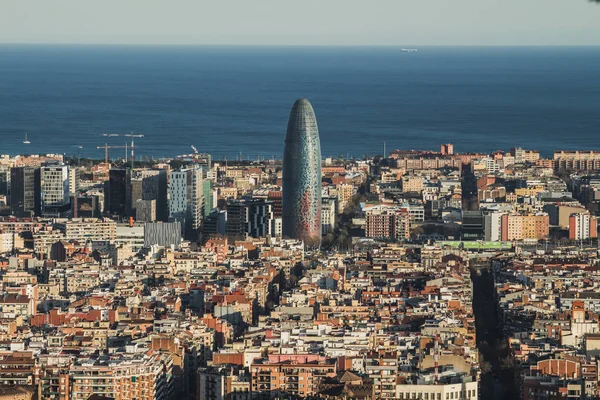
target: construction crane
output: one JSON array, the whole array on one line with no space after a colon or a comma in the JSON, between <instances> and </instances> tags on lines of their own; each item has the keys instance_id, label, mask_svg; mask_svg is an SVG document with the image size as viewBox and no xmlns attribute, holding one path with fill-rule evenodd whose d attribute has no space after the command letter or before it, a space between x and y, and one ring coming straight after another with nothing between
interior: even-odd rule
<instances>
[{"instance_id":1,"label":"construction crane","mask_svg":"<svg viewBox=\"0 0 600 400\"><path fill-rule=\"evenodd\" d=\"M131 138L131 167L133 170L134 166L134 162L135 158L134 153L134 138L141 138L146 137L142 134L135 134L132 132L128 134L104 134L101 136L108 137L126 137Z\"/></svg>"},{"instance_id":2,"label":"construction crane","mask_svg":"<svg viewBox=\"0 0 600 400\"><path fill-rule=\"evenodd\" d=\"M194 145L191 145L191 147L196 155L198 154L198 151Z\"/></svg>"},{"instance_id":3,"label":"construction crane","mask_svg":"<svg viewBox=\"0 0 600 400\"><path fill-rule=\"evenodd\" d=\"M126 142L125 146L108 146L108 144L106 144L103 146L98 146L97 149L104 149L105 151L105 163L108 164L109 160L109 155L108 150L111 149L120 149L124 148L125 150L125 162L127 162L127 152L128 146Z\"/></svg>"}]
</instances>

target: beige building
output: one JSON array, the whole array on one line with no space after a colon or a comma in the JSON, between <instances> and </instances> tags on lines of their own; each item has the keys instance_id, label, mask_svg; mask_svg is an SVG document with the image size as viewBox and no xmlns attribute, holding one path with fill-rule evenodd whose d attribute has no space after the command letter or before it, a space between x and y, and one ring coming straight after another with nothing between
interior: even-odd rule
<instances>
[{"instance_id":1,"label":"beige building","mask_svg":"<svg viewBox=\"0 0 600 400\"><path fill-rule=\"evenodd\" d=\"M82 219L62 220L57 222L56 225L57 229L64 233L67 240L76 240L81 242L85 242L89 240L94 241L111 241L116 239L116 221L108 219Z\"/></svg>"},{"instance_id":2,"label":"beige building","mask_svg":"<svg viewBox=\"0 0 600 400\"><path fill-rule=\"evenodd\" d=\"M348 203L351 199L355 192L354 186L349 184L340 184L336 186L337 195L338 213L342 213L344 209Z\"/></svg>"},{"instance_id":3,"label":"beige building","mask_svg":"<svg viewBox=\"0 0 600 400\"><path fill-rule=\"evenodd\" d=\"M562 150L554 152L554 165L556 169L566 169L589 170L596 170L600 169L600 151L568 151Z\"/></svg>"},{"instance_id":4,"label":"beige building","mask_svg":"<svg viewBox=\"0 0 600 400\"><path fill-rule=\"evenodd\" d=\"M423 178L419 176L411 175L406 175L402 177L402 191L404 192L421 193L424 185Z\"/></svg>"},{"instance_id":5,"label":"beige building","mask_svg":"<svg viewBox=\"0 0 600 400\"><path fill-rule=\"evenodd\" d=\"M502 226L502 241L519 241L529 239L541 240L547 238L549 235L549 216L545 214L513 215L507 214L502 216L501 224Z\"/></svg>"}]
</instances>

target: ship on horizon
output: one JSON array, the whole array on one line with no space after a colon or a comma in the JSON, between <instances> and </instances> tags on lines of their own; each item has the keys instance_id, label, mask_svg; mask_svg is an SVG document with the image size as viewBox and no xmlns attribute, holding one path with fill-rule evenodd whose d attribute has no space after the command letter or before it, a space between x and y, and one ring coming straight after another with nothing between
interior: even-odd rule
<instances>
[{"instance_id":1,"label":"ship on horizon","mask_svg":"<svg viewBox=\"0 0 600 400\"><path fill-rule=\"evenodd\" d=\"M415 48L402 48L401 51L404 52L413 53L411 52L416 52L419 50Z\"/></svg>"}]
</instances>

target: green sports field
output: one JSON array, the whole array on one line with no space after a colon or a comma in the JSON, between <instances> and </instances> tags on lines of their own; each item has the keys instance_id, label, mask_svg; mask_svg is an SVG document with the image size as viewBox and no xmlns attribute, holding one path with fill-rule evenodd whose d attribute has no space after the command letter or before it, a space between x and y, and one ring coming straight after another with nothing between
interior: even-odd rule
<instances>
[{"instance_id":1,"label":"green sports field","mask_svg":"<svg viewBox=\"0 0 600 400\"><path fill-rule=\"evenodd\" d=\"M446 246L458 248L462 244L465 249L471 249L494 250L507 250L512 248L512 242L496 242L474 241L441 241L436 243L437 245L442 246Z\"/></svg>"}]
</instances>

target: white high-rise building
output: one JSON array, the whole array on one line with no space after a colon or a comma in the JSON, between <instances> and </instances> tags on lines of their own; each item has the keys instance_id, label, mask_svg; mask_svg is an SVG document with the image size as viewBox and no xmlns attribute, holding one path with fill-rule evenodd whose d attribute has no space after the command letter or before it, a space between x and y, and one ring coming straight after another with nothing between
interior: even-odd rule
<instances>
[{"instance_id":1,"label":"white high-rise building","mask_svg":"<svg viewBox=\"0 0 600 400\"><path fill-rule=\"evenodd\" d=\"M172 171L170 175L169 198L169 220L182 222L183 229L187 232L197 229L201 226L203 215L203 206L204 202L203 187L202 168L198 167L196 168L183 169L179 171Z\"/></svg>"},{"instance_id":2,"label":"white high-rise building","mask_svg":"<svg viewBox=\"0 0 600 400\"><path fill-rule=\"evenodd\" d=\"M502 213L498 212L491 212L484 215L484 240L494 242L501 241L502 235Z\"/></svg>"},{"instance_id":3,"label":"white high-rise building","mask_svg":"<svg viewBox=\"0 0 600 400\"><path fill-rule=\"evenodd\" d=\"M280 238L282 235L282 218L280 217L274 217L271 222L271 236Z\"/></svg>"},{"instance_id":4,"label":"white high-rise building","mask_svg":"<svg viewBox=\"0 0 600 400\"><path fill-rule=\"evenodd\" d=\"M335 226L336 214L336 198L323 197L322 200L321 214L321 218L322 234L325 235L333 231Z\"/></svg>"},{"instance_id":5,"label":"white high-rise building","mask_svg":"<svg viewBox=\"0 0 600 400\"><path fill-rule=\"evenodd\" d=\"M42 206L42 213L47 215L54 214L58 212L70 203L70 198L69 194L70 184L69 168L67 165L51 164L46 164L41 167L41 184Z\"/></svg>"},{"instance_id":6,"label":"white high-rise building","mask_svg":"<svg viewBox=\"0 0 600 400\"><path fill-rule=\"evenodd\" d=\"M586 212L585 213L574 213L570 215L569 222L569 238L572 240L581 240L586 239L597 238L597 230L598 228L597 219Z\"/></svg>"}]
</instances>

